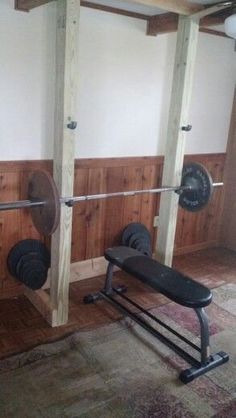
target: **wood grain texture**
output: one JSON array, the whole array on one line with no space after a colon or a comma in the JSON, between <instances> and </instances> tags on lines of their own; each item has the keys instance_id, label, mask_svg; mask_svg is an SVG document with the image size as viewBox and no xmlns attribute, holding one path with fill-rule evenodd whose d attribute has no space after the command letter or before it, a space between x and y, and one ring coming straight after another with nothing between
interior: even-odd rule
<instances>
[{"instance_id":1,"label":"wood grain texture","mask_svg":"<svg viewBox=\"0 0 236 418\"><path fill-rule=\"evenodd\" d=\"M144 5L151 6L156 6L159 8L169 11L185 15L188 15L198 11L198 10L202 10L203 6L200 5L193 2L190 3L188 0L130 0L130 1ZM33 8L38 7L44 4L48 3L53 0L15 0L15 8L19 10L28 11ZM87 7L92 7L92 3L88 1L81 1L84 7L88 3ZM98 8L96 3L94 8Z\"/></svg>"},{"instance_id":2,"label":"wood grain texture","mask_svg":"<svg viewBox=\"0 0 236 418\"><path fill-rule=\"evenodd\" d=\"M169 116L166 139L166 146L163 172L162 185L177 186L181 185L181 176L184 158L186 133L181 128L188 125L188 118L192 88L195 64L199 29L199 20L184 16L180 16L179 21L173 78ZM155 254L155 258L164 264L171 266L172 264L176 227L178 208L178 196L174 193L163 193L161 196L160 205L159 226Z\"/></svg>"},{"instance_id":3,"label":"wood grain texture","mask_svg":"<svg viewBox=\"0 0 236 418\"><path fill-rule=\"evenodd\" d=\"M147 6L155 6L164 10L182 15L190 15L203 9L204 8L202 5L194 3L195 2L190 2L187 0L129 0L135 3L138 3Z\"/></svg>"},{"instance_id":4,"label":"wood grain texture","mask_svg":"<svg viewBox=\"0 0 236 418\"><path fill-rule=\"evenodd\" d=\"M178 25L178 15L175 13L165 13L149 17L147 28L147 35L154 36L161 34L173 32L177 31ZM216 14L207 16L200 19L200 32L205 30L202 28L206 28L212 26L222 25L229 14L224 11Z\"/></svg>"},{"instance_id":5,"label":"wood grain texture","mask_svg":"<svg viewBox=\"0 0 236 418\"><path fill-rule=\"evenodd\" d=\"M160 195L145 195L140 196L136 206L136 199L131 199L125 203L126 198L122 197L104 200L102 205L97 208L88 202L82 202L74 206L73 213L72 246L72 262L76 263L85 260L92 260L103 255L105 248L119 244L122 231L130 219L142 222L148 227L154 240L158 230L153 227L153 218L159 211L159 203ZM135 158L101 159L84 159L75 161L74 193L78 195L87 194L89 190L95 192L103 191L114 192L131 189L133 185L140 186L144 189L160 186L163 166L163 157L133 157ZM175 252L186 253L192 250L208 247L218 243L218 233L221 221L219 207L223 201L223 188L218 188L214 193L212 202L202 211L195 214L191 214L179 208L175 246ZM27 209L21 210L0 212L0 298L17 296L23 292L22 286L8 274L6 263L6 258L11 248L21 239L30 238L41 239L50 249L50 240L40 236L33 226ZM1 201L24 198L27 179L34 168L48 170L53 164L48 161L17 161L13 162L0 162L0 193ZM222 181L225 158L225 154L203 154L201 155L187 156L184 160L200 162L209 169L215 181ZM89 261L87 271L89 267L94 261ZM82 266L80 275L84 276ZM95 233L96 244L93 242ZM233 199L230 191L229 198ZM96 179L99 173L99 181Z\"/></svg>"},{"instance_id":6,"label":"wood grain texture","mask_svg":"<svg viewBox=\"0 0 236 418\"><path fill-rule=\"evenodd\" d=\"M75 131L67 128L70 121L76 121L76 105L78 76L77 72L78 52L79 20L80 0L57 0L57 7L56 71L55 110L55 124L53 174L56 183L61 196L69 196L73 195L74 174ZM68 316L68 299L70 272L71 250L72 220L72 209L63 204L61 211L61 215L59 225L52 237L51 250L51 286L50 290L51 304L58 314L57 320L54 325L60 325L67 322Z\"/></svg>"}]
</instances>

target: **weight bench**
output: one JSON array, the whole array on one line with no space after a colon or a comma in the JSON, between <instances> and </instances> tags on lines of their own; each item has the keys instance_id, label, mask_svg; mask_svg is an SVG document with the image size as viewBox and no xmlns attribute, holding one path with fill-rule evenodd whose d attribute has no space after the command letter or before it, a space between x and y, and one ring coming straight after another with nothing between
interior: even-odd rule
<instances>
[{"instance_id":1,"label":"weight bench","mask_svg":"<svg viewBox=\"0 0 236 418\"><path fill-rule=\"evenodd\" d=\"M230 359L226 352L219 352L213 355L210 354L209 333L208 319L206 314L204 308L210 304L212 300L212 293L208 288L175 270L164 265L132 248L123 246L110 248L105 251L105 258L109 262L106 275L105 288L98 293L85 296L84 303L92 303L99 299L103 298L111 303L123 313L131 318L141 326L187 361L192 367L182 371L179 377L183 383L188 383L200 376L226 362ZM200 347L195 344L182 335L123 294L127 290L123 285L115 288L112 286L113 270L114 266L118 266L121 269L165 296L171 300L187 308L192 308L196 313L200 326ZM140 315L132 312L124 305L115 298L117 295L136 308L150 319L166 329L200 354L200 360L198 360L170 339L164 335L155 328Z\"/></svg>"}]
</instances>

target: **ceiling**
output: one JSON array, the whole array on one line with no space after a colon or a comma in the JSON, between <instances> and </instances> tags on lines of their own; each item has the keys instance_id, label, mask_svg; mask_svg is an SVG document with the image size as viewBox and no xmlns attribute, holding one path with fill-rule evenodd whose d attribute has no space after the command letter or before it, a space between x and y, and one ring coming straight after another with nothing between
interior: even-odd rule
<instances>
[{"instance_id":1,"label":"ceiling","mask_svg":"<svg viewBox=\"0 0 236 418\"><path fill-rule=\"evenodd\" d=\"M92 3L120 9L124 10L138 13L152 16L158 14L165 13L166 11L155 6L147 6L137 3L133 1L125 0L89 0L90 3ZM222 3L222 1L216 0L189 0L189 3L197 3L205 5L215 4L218 3Z\"/></svg>"}]
</instances>

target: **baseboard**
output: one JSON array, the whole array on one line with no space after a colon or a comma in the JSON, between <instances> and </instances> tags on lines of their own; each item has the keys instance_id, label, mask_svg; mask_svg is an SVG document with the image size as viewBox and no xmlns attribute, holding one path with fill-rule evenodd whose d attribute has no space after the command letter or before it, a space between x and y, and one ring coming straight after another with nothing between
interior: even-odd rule
<instances>
[{"instance_id":1,"label":"baseboard","mask_svg":"<svg viewBox=\"0 0 236 418\"><path fill-rule=\"evenodd\" d=\"M202 250L219 246L219 242L215 240L213 241L206 242L190 245L191 246L176 248L174 251L174 256L182 255L196 251Z\"/></svg>"}]
</instances>

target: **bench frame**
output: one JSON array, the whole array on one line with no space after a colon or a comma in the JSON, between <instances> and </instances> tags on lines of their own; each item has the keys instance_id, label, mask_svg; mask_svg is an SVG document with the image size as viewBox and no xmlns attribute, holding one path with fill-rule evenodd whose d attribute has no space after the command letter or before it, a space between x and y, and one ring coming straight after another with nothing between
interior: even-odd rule
<instances>
[{"instance_id":1,"label":"bench frame","mask_svg":"<svg viewBox=\"0 0 236 418\"><path fill-rule=\"evenodd\" d=\"M192 367L182 370L179 376L180 380L186 384L192 381L196 378L221 365L229 360L229 355L226 353L221 351L213 355L210 354L209 333L209 327L208 318L205 312L204 308L185 308L188 309L194 309L200 324L200 347L196 345L188 339L135 302L125 295L124 294L128 289L124 286L113 287L112 283L114 268L114 264L109 262L107 269L104 289L95 294L85 296L84 301L86 303L92 303L100 299L103 299L109 302L124 314L128 316L156 338L170 348L191 365ZM200 360L198 360L169 338L164 335L155 328L145 319L138 314L133 312L113 296L123 299L127 303L136 308L147 317L159 325L166 329L176 337L177 337L193 349L200 353Z\"/></svg>"}]
</instances>

